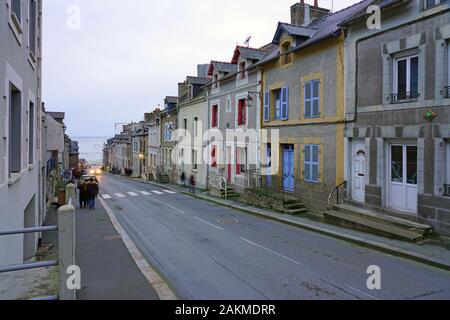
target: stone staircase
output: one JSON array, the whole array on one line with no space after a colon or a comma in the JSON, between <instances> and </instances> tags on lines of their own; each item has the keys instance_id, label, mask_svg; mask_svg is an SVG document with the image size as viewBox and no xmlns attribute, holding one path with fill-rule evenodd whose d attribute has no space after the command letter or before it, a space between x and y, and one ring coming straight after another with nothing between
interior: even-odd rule
<instances>
[{"instance_id":1,"label":"stone staircase","mask_svg":"<svg viewBox=\"0 0 450 320\"><path fill-rule=\"evenodd\" d=\"M169 175L167 174L161 174L159 177L159 181L157 182L162 183L164 184L169 183Z\"/></svg>"},{"instance_id":2,"label":"stone staircase","mask_svg":"<svg viewBox=\"0 0 450 320\"><path fill-rule=\"evenodd\" d=\"M308 212L308 209L306 209L303 203L296 199L291 199L293 200L285 200L283 206L284 209L286 214L292 215L295 216L304 214Z\"/></svg>"},{"instance_id":3,"label":"stone staircase","mask_svg":"<svg viewBox=\"0 0 450 320\"><path fill-rule=\"evenodd\" d=\"M222 198L225 198L225 196L229 199L234 198L238 196L233 187L227 184L226 191L225 193L225 189L221 189L220 192Z\"/></svg>"},{"instance_id":4,"label":"stone staircase","mask_svg":"<svg viewBox=\"0 0 450 320\"><path fill-rule=\"evenodd\" d=\"M427 225L417 223L409 220L377 213L361 208L344 204L340 204L338 205L333 205L332 208L325 213L325 218L330 222L337 225L361 231L368 232L386 237L409 241L412 242L420 241L433 232L432 228Z\"/></svg>"}]
</instances>

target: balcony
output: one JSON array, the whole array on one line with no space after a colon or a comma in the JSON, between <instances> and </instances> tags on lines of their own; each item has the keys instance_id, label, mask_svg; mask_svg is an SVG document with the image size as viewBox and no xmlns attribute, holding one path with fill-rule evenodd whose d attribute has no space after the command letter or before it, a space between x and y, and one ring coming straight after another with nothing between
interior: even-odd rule
<instances>
[{"instance_id":1,"label":"balcony","mask_svg":"<svg viewBox=\"0 0 450 320\"><path fill-rule=\"evenodd\" d=\"M393 104L405 103L416 102L418 101L420 94L421 93L415 92L410 92L406 93L403 93L391 94L389 98L390 103Z\"/></svg>"}]
</instances>

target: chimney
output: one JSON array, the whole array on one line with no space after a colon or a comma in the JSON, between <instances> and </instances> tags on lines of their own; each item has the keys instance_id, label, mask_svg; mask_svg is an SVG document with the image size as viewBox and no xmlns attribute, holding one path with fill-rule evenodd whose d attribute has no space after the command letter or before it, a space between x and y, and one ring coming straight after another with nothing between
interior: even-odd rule
<instances>
[{"instance_id":1,"label":"chimney","mask_svg":"<svg viewBox=\"0 0 450 320\"><path fill-rule=\"evenodd\" d=\"M209 65L210 64L199 64L197 67L197 76L202 78L206 78L207 76Z\"/></svg>"},{"instance_id":2,"label":"chimney","mask_svg":"<svg viewBox=\"0 0 450 320\"><path fill-rule=\"evenodd\" d=\"M301 26L307 26L315 20L321 18L330 14L330 10L325 8L320 8L319 5L318 0L314 0L314 6L309 6L311 5L305 3L304 0L300 0L302 2L294 4L291 8L291 24Z\"/></svg>"}]
</instances>

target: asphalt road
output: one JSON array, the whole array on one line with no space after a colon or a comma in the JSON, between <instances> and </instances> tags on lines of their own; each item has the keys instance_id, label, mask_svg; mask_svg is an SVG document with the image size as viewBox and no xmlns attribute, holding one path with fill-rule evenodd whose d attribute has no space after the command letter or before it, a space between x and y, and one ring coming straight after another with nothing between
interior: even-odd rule
<instances>
[{"instance_id":1,"label":"asphalt road","mask_svg":"<svg viewBox=\"0 0 450 320\"><path fill-rule=\"evenodd\" d=\"M155 186L104 174L100 181L100 193L137 246L152 266L164 277L180 299L202 300L207 299L257 300L276 299L362 299L366 300L387 299L450 299L450 273L407 260L391 256L329 237L250 215L177 193L171 193ZM367 268L373 264L381 268L381 290L371 290L367 289Z\"/></svg>"}]
</instances>

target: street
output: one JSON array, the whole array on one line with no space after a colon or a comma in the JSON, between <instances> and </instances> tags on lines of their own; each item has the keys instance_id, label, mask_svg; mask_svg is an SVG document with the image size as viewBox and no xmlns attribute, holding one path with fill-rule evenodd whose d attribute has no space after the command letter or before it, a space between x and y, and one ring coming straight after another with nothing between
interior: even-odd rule
<instances>
[{"instance_id":1,"label":"street","mask_svg":"<svg viewBox=\"0 0 450 320\"><path fill-rule=\"evenodd\" d=\"M100 179L100 195L152 267L162 275L180 299L213 300L218 299L257 300L276 299L362 299L366 300L389 299L450 299L450 273L403 259L391 256L315 233L246 214L152 185L105 174ZM367 285L367 268L373 265L379 266L381 270L381 290L368 290Z\"/></svg>"}]
</instances>

